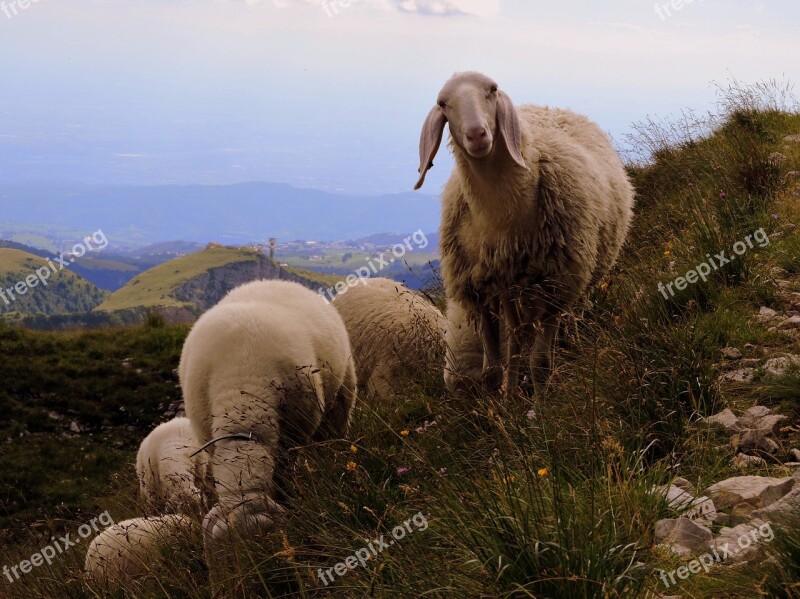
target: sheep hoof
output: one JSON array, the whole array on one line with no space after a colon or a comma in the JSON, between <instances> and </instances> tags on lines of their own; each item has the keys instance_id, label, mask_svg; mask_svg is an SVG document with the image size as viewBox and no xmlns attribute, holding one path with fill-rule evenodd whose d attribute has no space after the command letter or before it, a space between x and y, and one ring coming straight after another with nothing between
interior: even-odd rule
<instances>
[{"instance_id":1,"label":"sheep hoof","mask_svg":"<svg viewBox=\"0 0 800 599\"><path fill-rule=\"evenodd\" d=\"M219 542L237 537L244 538L251 538L265 534L272 531L276 528L276 516L284 513L285 509L269 498L260 498L240 504L232 510L228 510L220 505L215 506L204 518L203 527L206 537L207 543L215 544Z\"/></svg>"}]
</instances>

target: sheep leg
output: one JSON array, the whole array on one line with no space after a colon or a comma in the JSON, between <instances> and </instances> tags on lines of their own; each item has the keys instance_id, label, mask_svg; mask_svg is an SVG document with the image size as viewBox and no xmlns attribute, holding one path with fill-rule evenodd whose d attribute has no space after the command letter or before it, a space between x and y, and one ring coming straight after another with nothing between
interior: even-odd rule
<instances>
[{"instance_id":1,"label":"sheep leg","mask_svg":"<svg viewBox=\"0 0 800 599\"><path fill-rule=\"evenodd\" d=\"M479 330L484 352L484 357L482 377L483 388L491 392L499 389L502 383L503 371L500 344L500 329L498 317L487 307L483 309L479 319Z\"/></svg>"},{"instance_id":2,"label":"sheep leg","mask_svg":"<svg viewBox=\"0 0 800 599\"><path fill-rule=\"evenodd\" d=\"M559 326L559 320L557 315L548 314L541 322L539 329L537 332L531 356L531 370L534 386L534 392L537 397L541 397L545 389L553 367L553 357L556 334Z\"/></svg>"},{"instance_id":3,"label":"sheep leg","mask_svg":"<svg viewBox=\"0 0 800 599\"><path fill-rule=\"evenodd\" d=\"M342 384L334 399L333 404L324 415L322 423L313 436L314 442L343 438L347 433L350 415L357 396L357 378L352 360L348 366Z\"/></svg>"},{"instance_id":4,"label":"sheep leg","mask_svg":"<svg viewBox=\"0 0 800 599\"><path fill-rule=\"evenodd\" d=\"M519 385L521 366L521 342L520 338L522 322L516 303L505 296L501 301L503 320L506 330L506 361L503 380L502 390L504 398L510 398Z\"/></svg>"}]
</instances>

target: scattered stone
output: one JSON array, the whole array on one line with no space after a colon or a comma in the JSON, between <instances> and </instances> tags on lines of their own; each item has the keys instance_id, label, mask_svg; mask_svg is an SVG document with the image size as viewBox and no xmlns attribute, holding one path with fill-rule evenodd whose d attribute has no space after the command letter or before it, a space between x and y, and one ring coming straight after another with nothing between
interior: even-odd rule
<instances>
[{"instance_id":1,"label":"scattered stone","mask_svg":"<svg viewBox=\"0 0 800 599\"><path fill-rule=\"evenodd\" d=\"M749 517L731 514L726 514L719 511L717 519L715 523L723 527L734 527L740 524L745 523L749 521Z\"/></svg>"},{"instance_id":2,"label":"scattered stone","mask_svg":"<svg viewBox=\"0 0 800 599\"><path fill-rule=\"evenodd\" d=\"M753 381L755 370L755 368L743 368L733 371L724 373L720 378L721 382L742 383L749 383Z\"/></svg>"},{"instance_id":3,"label":"scattered stone","mask_svg":"<svg viewBox=\"0 0 800 599\"><path fill-rule=\"evenodd\" d=\"M73 420L70 424L69 428L71 432L77 434L81 434L84 430L78 423L77 421Z\"/></svg>"},{"instance_id":4,"label":"scattered stone","mask_svg":"<svg viewBox=\"0 0 800 599\"><path fill-rule=\"evenodd\" d=\"M780 499L765 507L752 512L751 516L758 519L783 525L796 523L800 517L800 485L796 485L790 492Z\"/></svg>"},{"instance_id":5,"label":"scattered stone","mask_svg":"<svg viewBox=\"0 0 800 599\"><path fill-rule=\"evenodd\" d=\"M776 435L779 431L783 422L789 419L785 416L777 414L773 415L770 415L760 419L756 423L756 430L761 433L767 435Z\"/></svg>"},{"instance_id":6,"label":"scattered stone","mask_svg":"<svg viewBox=\"0 0 800 599\"><path fill-rule=\"evenodd\" d=\"M778 331L795 330L800 330L800 316L792 316L792 317L780 323L777 327Z\"/></svg>"},{"instance_id":7,"label":"scattered stone","mask_svg":"<svg viewBox=\"0 0 800 599\"><path fill-rule=\"evenodd\" d=\"M733 465L738 468L743 469L766 466L767 464L766 460L758 456L747 455L742 453L740 453L733 458Z\"/></svg>"},{"instance_id":8,"label":"scattered stone","mask_svg":"<svg viewBox=\"0 0 800 599\"><path fill-rule=\"evenodd\" d=\"M713 501L709 498L704 496L697 498L694 497L685 489L674 484L667 488L665 487L659 487L653 490L661 494L665 497L669 507L680 513L682 517L699 522L705 525L710 525L717 517L717 511ZM688 481L682 479L686 484L690 486Z\"/></svg>"},{"instance_id":9,"label":"scattered stone","mask_svg":"<svg viewBox=\"0 0 800 599\"><path fill-rule=\"evenodd\" d=\"M800 367L800 356L790 354L783 356L773 358L767 361L764 365L764 369L767 375L777 377L781 377L785 375L793 368Z\"/></svg>"},{"instance_id":10,"label":"scattered stone","mask_svg":"<svg viewBox=\"0 0 800 599\"><path fill-rule=\"evenodd\" d=\"M685 512L683 516L693 521L709 526L718 518L719 514L713 501L709 497L703 496L694 500L690 509Z\"/></svg>"},{"instance_id":11,"label":"scattered stone","mask_svg":"<svg viewBox=\"0 0 800 599\"><path fill-rule=\"evenodd\" d=\"M725 563L729 564L759 560L765 557L765 549L761 541L767 541L758 533L757 526L765 524L761 521L755 520L747 523L743 523L731 528L726 527L721 529L718 535L711 544L721 557L726 557Z\"/></svg>"},{"instance_id":12,"label":"scattered stone","mask_svg":"<svg viewBox=\"0 0 800 599\"><path fill-rule=\"evenodd\" d=\"M739 453L743 453L747 454L760 453L768 455L774 455L779 452L780 446L773 440L765 436L765 434L755 429L746 429L739 433L733 435L731 439L731 446Z\"/></svg>"},{"instance_id":13,"label":"scattered stone","mask_svg":"<svg viewBox=\"0 0 800 599\"><path fill-rule=\"evenodd\" d=\"M63 420L63 416L57 413L58 412L48 411L47 415L49 419L59 421L59 420Z\"/></svg>"},{"instance_id":14,"label":"scattered stone","mask_svg":"<svg viewBox=\"0 0 800 599\"><path fill-rule=\"evenodd\" d=\"M693 494L694 492L692 483L686 479L681 477L676 477L673 481L672 485L687 492L688 493ZM799 455L800 454L800 450L798 450Z\"/></svg>"},{"instance_id":15,"label":"scattered stone","mask_svg":"<svg viewBox=\"0 0 800 599\"><path fill-rule=\"evenodd\" d=\"M742 515L748 515L754 510L766 507L783 497L792 489L796 482L795 478L780 478L753 476L741 476L731 478L717 483L709 487L706 492L715 502L720 509L725 510L730 509L733 514Z\"/></svg>"},{"instance_id":16,"label":"scattered stone","mask_svg":"<svg viewBox=\"0 0 800 599\"><path fill-rule=\"evenodd\" d=\"M732 361L740 360L743 356L742 352L738 348L732 347L727 347L722 350L722 355L723 359L727 360Z\"/></svg>"},{"instance_id":17,"label":"scattered stone","mask_svg":"<svg viewBox=\"0 0 800 599\"><path fill-rule=\"evenodd\" d=\"M742 415L743 424L750 425L756 420L754 419L762 418L770 414L771 414L771 410L765 406L753 406L745 411Z\"/></svg>"},{"instance_id":18,"label":"scattered stone","mask_svg":"<svg viewBox=\"0 0 800 599\"><path fill-rule=\"evenodd\" d=\"M125 368L131 368L132 366L133 358L128 357L130 358L125 358L122 362L122 366Z\"/></svg>"},{"instance_id":19,"label":"scattered stone","mask_svg":"<svg viewBox=\"0 0 800 599\"><path fill-rule=\"evenodd\" d=\"M785 290L789 289L792 285L791 281L785 280L775 280L775 283L778 288L778 289Z\"/></svg>"},{"instance_id":20,"label":"scattered stone","mask_svg":"<svg viewBox=\"0 0 800 599\"><path fill-rule=\"evenodd\" d=\"M762 306L757 317L757 321L760 323L765 323L777 317L778 315L776 311L770 308Z\"/></svg>"},{"instance_id":21,"label":"scattered stone","mask_svg":"<svg viewBox=\"0 0 800 599\"><path fill-rule=\"evenodd\" d=\"M687 518L679 518L675 519L663 519L656 522L655 529L655 537L656 543L665 543L671 551L685 558L689 558L696 552L707 550L713 538L711 531L705 526L692 521Z\"/></svg>"},{"instance_id":22,"label":"scattered stone","mask_svg":"<svg viewBox=\"0 0 800 599\"><path fill-rule=\"evenodd\" d=\"M791 450L791 454L794 456L795 460L800 461L800 449L796 449L796 448Z\"/></svg>"},{"instance_id":23,"label":"scattered stone","mask_svg":"<svg viewBox=\"0 0 800 599\"><path fill-rule=\"evenodd\" d=\"M800 143L800 134L791 134L784 137L784 141L790 143Z\"/></svg>"},{"instance_id":24,"label":"scattered stone","mask_svg":"<svg viewBox=\"0 0 800 599\"><path fill-rule=\"evenodd\" d=\"M707 424L723 429L727 431L736 432L740 431L742 427L739 423L739 420L733 412L728 408L727 408L720 412L707 418Z\"/></svg>"},{"instance_id":25,"label":"scattered stone","mask_svg":"<svg viewBox=\"0 0 800 599\"><path fill-rule=\"evenodd\" d=\"M773 164L778 165L782 164L789 159L783 154L779 152L774 152L769 155L769 161Z\"/></svg>"}]
</instances>

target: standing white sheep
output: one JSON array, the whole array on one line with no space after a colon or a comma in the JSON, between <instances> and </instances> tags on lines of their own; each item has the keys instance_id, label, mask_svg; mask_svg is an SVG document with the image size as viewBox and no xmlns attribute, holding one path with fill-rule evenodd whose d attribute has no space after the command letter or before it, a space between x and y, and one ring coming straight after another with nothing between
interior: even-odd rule
<instances>
[{"instance_id":1,"label":"standing white sheep","mask_svg":"<svg viewBox=\"0 0 800 599\"><path fill-rule=\"evenodd\" d=\"M141 444L137 455L136 468L141 494L150 509L170 513L197 513L201 507L203 496L202 491L206 470L206 456L204 452L191 456L199 447L190 422L188 418L179 417L158 426L149 434Z\"/></svg>"},{"instance_id":2,"label":"standing white sheep","mask_svg":"<svg viewBox=\"0 0 800 599\"><path fill-rule=\"evenodd\" d=\"M168 575L171 564L166 556L194 544L194 524L190 518L180 515L169 515L157 517L132 519L115 524L105 530L92 540L88 548L85 561L85 569L87 580L92 586L98 586L109 592L114 591L132 582L159 575Z\"/></svg>"},{"instance_id":3,"label":"standing white sheep","mask_svg":"<svg viewBox=\"0 0 800 599\"><path fill-rule=\"evenodd\" d=\"M401 391L411 377L419 377L420 373L434 366L438 372L444 355L443 337L445 320L440 311L432 304L396 281L384 278L370 278L336 296L333 303L347 327L353 350L360 389L380 398L386 398Z\"/></svg>"},{"instance_id":4,"label":"standing white sheep","mask_svg":"<svg viewBox=\"0 0 800 599\"><path fill-rule=\"evenodd\" d=\"M531 368L536 392L540 393L551 371L554 342L561 314L585 298L591 286L600 280L615 263L632 219L634 192L622 163L605 132L586 118L567 110L528 105L517 108L492 79L472 71L454 75L442 89L423 126L420 143L420 178L415 188L421 187L440 145L446 122L449 126L456 167L442 194L443 212L441 231L442 272L448 295L463 307L478 332L484 349L483 380L492 389L502 382L506 394L513 392L518 384L521 349L531 349ZM501 320L507 329L506 365L502 357L500 329Z\"/></svg>"},{"instance_id":5,"label":"standing white sheep","mask_svg":"<svg viewBox=\"0 0 800 599\"><path fill-rule=\"evenodd\" d=\"M288 449L316 440L344 436L356 397L356 376L347 332L338 312L319 295L295 283L283 281L258 281L236 288L198 320L185 341L179 371L186 411L200 443L209 447L211 472L219 502L204 518L207 549L226 538L231 527L245 535L272 528L275 515L284 511L278 501L282 478L290 462Z\"/></svg>"}]
</instances>

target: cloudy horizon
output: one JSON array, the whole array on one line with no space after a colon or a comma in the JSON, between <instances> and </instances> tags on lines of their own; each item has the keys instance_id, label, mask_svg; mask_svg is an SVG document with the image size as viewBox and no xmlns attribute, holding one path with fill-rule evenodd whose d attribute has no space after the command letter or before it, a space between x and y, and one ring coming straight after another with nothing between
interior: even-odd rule
<instances>
[{"instance_id":1,"label":"cloudy horizon","mask_svg":"<svg viewBox=\"0 0 800 599\"><path fill-rule=\"evenodd\" d=\"M357 194L409 191L416 180L418 130L443 81L457 70L480 70L494 77L516 102L565 106L589 115L621 143L632 124L649 116L660 118L688 109L708 110L716 99L712 82L734 79L747 83L770 79L797 81L800 62L800 6L788 1L672 1L568 2L539 6L519 0L97 0L40 0L26 6L7 0L0 4L0 50L4 58L0 131L0 183L46 184L59 182L132 185L177 183L214 184L265 181ZM450 169L443 159L429 177L430 192L441 186Z\"/></svg>"}]
</instances>

